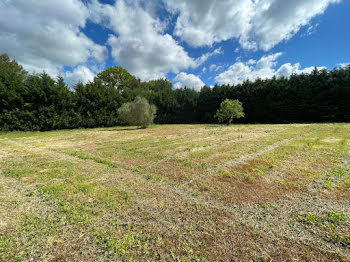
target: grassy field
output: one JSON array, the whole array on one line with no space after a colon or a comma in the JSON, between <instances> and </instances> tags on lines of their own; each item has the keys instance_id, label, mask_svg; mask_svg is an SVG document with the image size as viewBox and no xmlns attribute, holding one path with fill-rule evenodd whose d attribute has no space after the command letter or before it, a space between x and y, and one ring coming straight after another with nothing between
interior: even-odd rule
<instances>
[{"instance_id":1,"label":"grassy field","mask_svg":"<svg viewBox=\"0 0 350 262\"><path fill-rule=\"evenodd\" d=\"M297 125L172 125L154 126L148 129L114 128L44 132L28 132L0 133L0 261L350 261L350 124L301 124Z\"/></svg>"}]
</instances>

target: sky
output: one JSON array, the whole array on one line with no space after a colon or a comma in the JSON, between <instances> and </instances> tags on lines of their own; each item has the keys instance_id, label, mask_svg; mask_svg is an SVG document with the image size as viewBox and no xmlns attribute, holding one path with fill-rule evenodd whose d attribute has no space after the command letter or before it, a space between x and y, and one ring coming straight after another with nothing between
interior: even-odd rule
<instances>
[{"instance_id":1,"label":"sky","mask_svg":"<svg viewBox=\"0 0 350 262\"><path fill-rule=\"evenodd\" d=\"M162 78L166 78L174 84L174 88L181 88L185 86L198 90L205 85L212 86L216 84L238 84L248 79L279 77L311 72L314 67L330 69L343 66L350 63L350 0L156 0L61 0L57 1L37 0L0 0L0 53L6 53L12 58L16 59L30 73L46 72L55 78L61 74L70 87L80 81L85 83L92 80L97 73L111 66L122 66L132 74L144 81Z\"/></svg>"}]
</instances>

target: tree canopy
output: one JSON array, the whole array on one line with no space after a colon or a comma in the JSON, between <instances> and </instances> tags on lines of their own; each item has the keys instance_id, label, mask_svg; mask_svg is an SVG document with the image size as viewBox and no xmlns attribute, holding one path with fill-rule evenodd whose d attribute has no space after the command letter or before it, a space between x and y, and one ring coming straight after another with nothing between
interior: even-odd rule
<instances>
[{"instance_id":1,"label":"tree canopy","mask_svg":"<svg viewBox=\"0 0 350 262\"><path fill-rule=\"evenodd\" d=\"M215 116L221 124L222 123L231 124L233 120L234 119L238 119L244 117L243 107L241 102L238 100L233 100L225 99L220 105L220 110L219 108Z\"/></svg>"},{"instance_id":2,"label":"tree canopy","mask_svg":"<svg viewBox=\"0 0 350 262\"><path fill-rule=\"evenodd\" d=\"M134 88L138 86L138 80L133 76L125 69L119 66L108 68L107 69L97 74L98 75L94 78L94 82L100 83L106 87L115 88L121 91L123 91L128 88Z\"/></svg>"},{"instance_id":3,"label":"tree canopy","mask_svg":"<svg viewBox=\"0 0 350 262\"><path fill-rule=\"evenodd\" d=\"M39 74L29 74L15 60L11 60L6 54L1 54L0 59L0 130L44 130L93 127L105 127L123 124L118 116L117 111L123 104L134 101L137 96L143 97L157 107L157 114L154 119L154 123L217 123L220 119L215 117L222 101L226 99L233 100L239 100L244 106L245 117L235 120L242 123L284 123L307 122L350 122L350 66L328 70L319 70L315 68L310 74L294 74L288 78L282 77L263 80L259 79L253 82L247 81L237 85L216 85L212 87L204 86L199 92L189 88L174 89L171 82L166 79L161 79L143 82L130 74L126 69L119 67L108 68L97 75L94 80L86 84L80 83L70 88L65 84L61 75L54 79L44 72Z\"/></svg>"}]
</instances>

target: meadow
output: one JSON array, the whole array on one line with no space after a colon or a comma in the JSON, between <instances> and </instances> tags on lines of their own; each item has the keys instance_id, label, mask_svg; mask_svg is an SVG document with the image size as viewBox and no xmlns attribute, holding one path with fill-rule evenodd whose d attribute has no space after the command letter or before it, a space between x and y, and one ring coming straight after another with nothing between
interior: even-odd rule
<instances>
[{"instance_id":1,"label":"meadow","mask_svg":"<svg viewBox=\"0 0 350 262\"><path fill-rule=\"evenodd\" d=\"M244 125L155 125L147 129L124 127L68 130L45 132L22 132L0 133L0 261L350 261L350 124L332 124Z\"/></svg>"}]
</instances>

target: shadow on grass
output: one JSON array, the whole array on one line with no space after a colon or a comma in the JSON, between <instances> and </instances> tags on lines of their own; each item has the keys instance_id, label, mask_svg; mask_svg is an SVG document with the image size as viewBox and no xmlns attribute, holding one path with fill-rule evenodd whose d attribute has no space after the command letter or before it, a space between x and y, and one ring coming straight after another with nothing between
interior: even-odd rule
<instances>
[{"instance_id":1,"label":"shadow on grass","mask_svg":"<svg viewBox=\"0 0 350 262\"><path fill-rule=\"evenodd\" d=\"M100 130L100 131L104 132L102 131L131 131L143 129L147 129L143 127L125 127L123 128L112 128Z\"/></svg>"}]
</instances>

